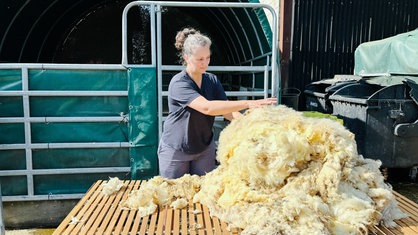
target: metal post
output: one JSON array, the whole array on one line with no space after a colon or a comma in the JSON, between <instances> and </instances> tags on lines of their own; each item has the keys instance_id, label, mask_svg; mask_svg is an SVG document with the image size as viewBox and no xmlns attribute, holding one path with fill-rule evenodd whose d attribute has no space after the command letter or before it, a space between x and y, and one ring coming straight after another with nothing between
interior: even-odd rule
<instances>
[{"instance_id":1,"label":"metal post","mask_svg":"<svg viewBox=\"0 0 418 235\"><path fill-rule=\"evenodd\" d=\"M0 235L5 235L5 227L3 217L3 210L2 197L1 184L1 180L0 183Z\"/></svg>"}]
</instances>

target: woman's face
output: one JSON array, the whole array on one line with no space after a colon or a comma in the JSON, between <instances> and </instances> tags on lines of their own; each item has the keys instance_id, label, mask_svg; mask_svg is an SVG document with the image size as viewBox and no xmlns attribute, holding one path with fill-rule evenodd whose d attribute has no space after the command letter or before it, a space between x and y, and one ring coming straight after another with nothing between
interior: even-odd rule
<instances>
[{"instance_id":1,"label":"woman's face","mask_svg":"<svg viewBox=\"0 0 418 235\"><path fill-rule=\"evenodd\" d=\"M192 54L188 56L184 54L184 60L186 61L187 65L187 70L194 73L198 73L203 74L207 69L210 62L210 58L211 54L210 49L207 47L197 47Z\"/></svg>"}]
</instances>

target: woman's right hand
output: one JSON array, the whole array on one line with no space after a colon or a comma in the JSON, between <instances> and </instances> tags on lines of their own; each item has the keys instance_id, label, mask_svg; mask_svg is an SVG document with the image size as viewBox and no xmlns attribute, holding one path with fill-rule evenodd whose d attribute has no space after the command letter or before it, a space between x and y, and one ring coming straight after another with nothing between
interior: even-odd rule
<instances>
[{"instance_id":1,"label":"woman's right hand","mask_svg":"<svg viewBox=\"0 0 418 235\"><path fill-rule=\"evenodd\" d=\"M256 100L249 100L248 104L248 108L257 108L262 107L268 105L277 104L277 98L273 97L268 98Z\"/></svg>"}]
</instances>

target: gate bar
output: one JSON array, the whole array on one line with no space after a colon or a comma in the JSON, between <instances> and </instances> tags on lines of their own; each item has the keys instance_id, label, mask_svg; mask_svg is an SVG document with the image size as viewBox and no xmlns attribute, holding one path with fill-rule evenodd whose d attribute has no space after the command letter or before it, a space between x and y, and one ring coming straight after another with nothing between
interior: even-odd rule
<instances>
[{"instance_id":1,"label":"gate bar","mask_svg":"<svg viewBox=\"0 0 418 235\"><path fill-rule=\"evenodd\" d=\"M135 1L130 3L124 8L122 16L122 59L121 64L125 66L128 65L127 48L127 14L130 9L134 6L147 5L151 5L152 12L154 8L152 6L156 5L160 6L183 7L208 7L231 8L265 8L269 10L272 15L272 23L273 21L272 30L272 78L277 78L278 74L278 68L277 43L278 39L277 28L277 16L275 10L271 6L267 4L255 3L238 3L216 2L177 2L155 1ZM272 89L277 85L275 79L272 79ZM277 96L275 88L272 91L272 96ZM277 84L279 86L281 84Z\"/></svg>"}]
</instances>

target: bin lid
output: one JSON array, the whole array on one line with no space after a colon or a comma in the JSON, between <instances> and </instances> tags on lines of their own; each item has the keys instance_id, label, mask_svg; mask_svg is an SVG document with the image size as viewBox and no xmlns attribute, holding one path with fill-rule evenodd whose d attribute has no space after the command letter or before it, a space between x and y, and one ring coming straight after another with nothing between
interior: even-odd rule
<instances>
[{"instance_id":1,"label":"bin lid","mask_svg":"<svg viewBox=\"0 0 418 235\"><path fill-rule=\"evenodd\" d=\"M377 76L375 77L364 77L360 80L358 80L362 83L365 83L374 85L378 85L384 87L392 86L395 85L404 84L410 88L409 94L412 100L418 105L418 76Z\"/></svg>"},{"instance_id":2,"label":"bin lid","mask_svg":"<svg viewBox=\"0 0 418 235\"><path fill-rule=\"evenodd\" d=\"M364 76L376 74L385 74L418 75L418 56L418 29L380 40L372 41L360 44L356 49L354 54L355 58L354 73L356 75Z\"/></svg>"},{"instance_id":3,"label":"bin lid","mask_svg":"<svg viewBox=\"0 0 418 235\"><path fill-rule=\"evenodd\" d=\"M418 84L416 83L417 82L409 79L406 79L405 83L411 88L410 93L411 98L418 106Z\"/></svg>"},{"instance_id":4,"label":"bin lid","mask_svg":"<svg viewBox=\"0 0 418 235\"><path fill-rule=\"evenodd\" d=\"M312 83L309 84L324 84L333 85L337 83L351 81L356 81L362 79L362 78L363 77L349 74L337 74L332 78L327 78L312 82Z\"/></svg>"},{"instance_id":5,"label":"bin lid","mask_svg":"<svg viewBox=\"0 0 418 235\"><path fill-rule=\"evenodd\" d=\"M363 83L366 83L374 85L378 85L383 87L401 84L404 84L406 80L408 80L414 83L418 83L418 76L369 76L364 76L359 81Z\"/></svg>"}]
</instances>

